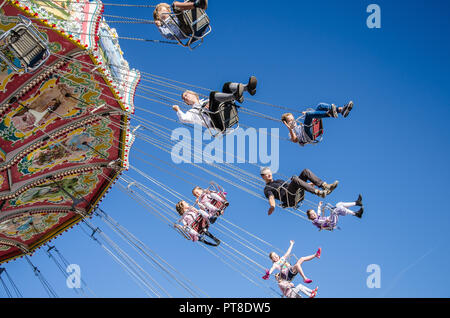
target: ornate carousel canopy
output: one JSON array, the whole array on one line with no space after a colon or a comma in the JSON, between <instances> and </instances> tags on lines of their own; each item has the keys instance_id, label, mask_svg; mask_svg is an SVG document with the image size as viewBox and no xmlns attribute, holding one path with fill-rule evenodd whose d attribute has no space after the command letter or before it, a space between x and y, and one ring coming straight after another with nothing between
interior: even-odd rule
<instances>
[{"instance_id":1,"label":"ornate carousel canopy","mask_svg":"<svg viewBox=\"0 0 450 318\"><path fill-rule=\"evenodd\" d=\"M18 24L13 18L21 17L21 21L29 20L49 52L45 63L32 72L16 72L11 64L23 67L24 61L9 52L5 45L1 51L8 60L0 59L0 263L7 261L31 252L74 225L91 213L122 171L128 168L128 153L133 139L129 127L129 114L134 112L133 99L140 77L139 72L129 67L118 44L116 32L102 20L103 5L100 1L74 0L66 1L34 0L24 1L0 0L0 37L10 30L15 38L9 42L18 46L21 40L19 31L13 32Z\"/></svg>"}]
</instances>

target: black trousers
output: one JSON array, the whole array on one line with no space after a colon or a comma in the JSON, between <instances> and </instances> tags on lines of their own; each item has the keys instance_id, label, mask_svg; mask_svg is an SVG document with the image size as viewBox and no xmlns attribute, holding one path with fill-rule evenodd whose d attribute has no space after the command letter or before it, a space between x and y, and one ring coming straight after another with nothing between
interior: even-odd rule
<instances>
[{"instance_id":1,"label":"black trousers","mask_svg":"<svg viewBox=\"0 0 450 318\"><path fill-rule=\"evenodd\" d=\"M319 178L311 171L308 169L304 169L298 177L293 177L290 183L287 188L289 193L287 197L287 202L289 206L295 205L295 195L300 188L314 194L316 189L313 185L309 184L308 181L312 182L316 186L320 188L324 182Z\"/></svg>"},{"instance_id":2,"label":"black trousers","mask_svg":"<svg viewBox=\"0 0 450 318\"><path fill-rule=\"evenodd\" d=\"M172 9L174 13L175 13L177 17L179 22L179 26L182 31L187 35L191 35L192 33L192 31L184 17L183 12L183 11L177 9L173 3L172 5Z\"/></svg>"},{"instance_id":3,"label":"black trousers","mask_svg":"<svg viewBox=\"0 0 450 318\"><path fill-rule=\"evenodd\" d=\"M228 128L230 120L234 111L232 110L236 111L236 107L232 103L235 99L234 93L220 93L214 91L210 93L209 100L209 111L216 114L211 114L209 115L214 127L220 131L224 131ZM216 99L216 94L221 94L220 100ZM224 102L228 106L219 108ZM220 110L217 114L216 112Z\"/></svg>"}]
</instances>

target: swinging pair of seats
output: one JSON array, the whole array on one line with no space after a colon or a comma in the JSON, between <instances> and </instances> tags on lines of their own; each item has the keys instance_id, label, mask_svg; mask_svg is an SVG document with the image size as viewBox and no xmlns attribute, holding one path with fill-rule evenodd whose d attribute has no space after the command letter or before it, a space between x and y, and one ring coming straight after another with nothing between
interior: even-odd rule
<instances>
[{"instance_id":1,"label":"swinging pair of seats","mask_svg":"<svg viewBox=\"0 0 450 318\"><path fill-rule=\"evenodd\" d=\"M306 115L302 115L296 119L297 124L302 126L303 129L310 129L312 137L311 142L309 143L314 144L319 143L323 138L324 128L323 123L321 118L315 118L313 119L311 124L307 125L304 124L304 119ZM314 111L311 107L305 111L307 112Z\"/></svg>"},{"instance_id":2,"label":"swinging pair of seats","mask_svg":"<svg viewBox=\"0 0 450 318\"><path fill-rule=\"evenodd\" d=\"M210 233L208 229L209 228L209 224L207 220L205 220L203 216L199 215L190 227L200 235L199 241L207 245L212 246L217 246L220 244L220 240ZM210 191L216 193L224 199L226 199L226 195L224 190L221 186L214 182L210 182L210 186L206 189ZM218 210L216 217L223 215L227 207L223 202L217 201L213 199L210 204L214 205ZM186 239L191 240L189 233L187 228L179 224L175 224L175 227Z\"/></svg>"},{"instance_id":3,"label":"swinging pair of seats","mask_svg":"<svg viewBox=\"0 0 450 318\"><path fill-rule=\"evenodd\" d=\"M212 29L210 25L210 21L208 16L203 9L195 8L191 10L187 10L175 13L169 14L170 23L177 26L177 27L185 39L181 39L173 32L171 32L173 36L179 44L192 50L196 48L202 44L205 37L210 33ZM165 25L168 24L165 22L161 22Z\"/></svg>"},{"instance_id":4,"label":"swinging pair of seats","mask_svg":"<svg viewBox=\"0 0 450 318\"><path fill-rule=\"evenodd\" d=\"M9 22L16 22L15 26L1 35L0 36L0 59L4 61L13 71L20 74L27 73L32 73L38 69L47 61L50 56L50 52L48 48L48 42L32 24L31 20L19 14L17 17L6 17ZM16 65L13 61L17 59L20 63L20 66Z\"/></svg>"}]
</instances>

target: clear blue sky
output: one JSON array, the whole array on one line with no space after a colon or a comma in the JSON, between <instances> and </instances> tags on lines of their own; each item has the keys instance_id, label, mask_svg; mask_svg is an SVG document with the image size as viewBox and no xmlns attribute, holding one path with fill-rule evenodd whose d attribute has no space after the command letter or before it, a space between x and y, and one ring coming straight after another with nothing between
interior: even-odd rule
<instances>
[{"instance_id":1,"label":"clear blue sky","mask_svg":"<svg viewBox=\"0 0 450 318\"><path fill-rule=\"evenodd\" d=\"M297 256L312 254L319 245L324 249L321 260L305 264L304 270L319 288L319 297L449 297L450 280L446 270L450 266L448 225L450 217L446 200L449 196L449 163L450 69L450 21L448 1L375 1L381 7L382 29L366 28L366 7L373 1L245 1L210 1L209 13L214 30L201 47L193 52L170 45L121 41L122 48L131 66L150 73L213 89L220 89L223 82L231 80L245 81L251 73L259 78L257 100L301 109L325 102L341 104L353 99L355 107L348 120L325 120L325 139L320 145L303 148L280 140L280 174L293 175L308 167L327 181L340 180L340 186L327 200L333 203L355 199L358 193L364 194L366 212L362 221L351 217L341 218L342 231L319 232L310 224L278 209L271 217L266 216L267 203L227 185L231 205L226 215L229 220L285 250L291 238L297 242L293 250ZM266 289L258 288L197 245L183 240L158 219L115 188L107 196L101 207L213 297L271 297ZM142 297L146 296L111 259L76 227L56 240L55 244L68 260L81 266L83 278L99 297ZM43 297L47 296L25 262L19 260L5 265L26 297ZM32 259L62 297L77 296L65 287L65 281L43 251L38 251ZM142 164L132 152L131 163L188 197L192 186ZM159 34L153 26L121 25L116 25L119 35L159 39ZM378 263L381 267L382 289L366 288L366 266ZM107 7L104 13L152 19L152 10ZM243 115L240 121L252 127L278 127L283 138L287 133L280 124ZM136 105L174 118L174 113L165 106L137 98ZM249 108L278 118L283 111L257 104L247 104ZM169 156L138 140L133 146L169 161ZM135 115L157 120L139 111ZM266 257L264 266L271 266ZM177 126L167 122L168 128ZM246 166L253 173L259 172ZM143 3L137 0L128 3Z\"/></svg>"}]
</instances>

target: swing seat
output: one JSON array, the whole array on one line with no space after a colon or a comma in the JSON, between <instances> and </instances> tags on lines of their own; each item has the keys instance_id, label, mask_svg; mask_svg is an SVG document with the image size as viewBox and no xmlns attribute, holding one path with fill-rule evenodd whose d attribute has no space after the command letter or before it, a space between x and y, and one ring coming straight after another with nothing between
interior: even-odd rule
<instances>
[{"instance_id":1,"label":"swing seat","mask_svg":"<svg viewBox=\"0 0 450 318\"><path fill-rule=\"evenodd\" d=\"M316 143L321 141L323 137L324 130L323 126L323 122L322 119L314 118L312 124L312 131L313 141Z\"/></svg>"},{"instance_id":2,"label":"swing seat","mask_svg":"<svg viewBox=\"0 0 450 318\"><path fill-rule=\"evenodd\" d=\"M332 232L333 231L337 229L340 230L342 229L336 224L336 226L334 227L324 227L320 229L323 230L324 230ZM334 211L332 210L336 207L332 205L328 203L327 203L324 208L324 210L329 211Z\"/></svg>"},{"instance_id":3,"label":"swing seat","mask_svg":"<svg viewBox=\"0 0 450 318\"><path fill-rule=\"evenodd\" d=\"M321 118L314 118L312 121L311 125L304 125L303 122L305 115L303 115L296 119L297 124L303 126L303 130L306 127L311 129L312 137L313 137L311 141L308 143L312 144L319 143L323 138L324 129L323 122ZM306 112L314 111L315 110L311 108L307 108Z\"/></svg>"},{"instance_id":4,"label":"swing seat","mask_svg":"<svg viewBox=\"0 0 450 318\"><path fill-rule=\"evenodd\" d=\"M223 188L214 182L211 182L209 188L207 189L217 194L224 200L226 200L226 194ZM216 207L219 211L217 212L217 216L223 215L225 211L228 206L223 202L212 199L211 204Z\"/></svg>"},{"instance_id":5,"label":"swing seat","mask_svg":"<svg viewBox=\"0 0 450 318\"><path fill-rule=\"evenodd\" d=\"M212 29L210 25L210 20L204 9L196 8L191 10L186 10L179 13L174 13L170 15L171 22L176 26L186 39L184 40L180 39L176 34L172 34L180 45L187 47L191 50L195 49L202 44L205 37L210 33Z\"/></svg>"},{"instance_id":6,"label":"swing seat","mask_svg":"<svg viewBox=\"0 0 450 318\"><path fill-rule=\"evenodd\" d=\"M191 228L201 235L203 234L205 230L208 230L208 223L200 214L196 219L191 225Z\"/></svg>"},{"instance_id":7,"label":"swing seat","mask_svg":"<svg viewBox=\"0 0 450 318\"><path fill-rule=\"evenodd\" d=\"M215 132L208 128L212 136L215 137L219 135L224 135L229 134L236 130L239 126L238 106L233 102L222 102L217 105L213 111L203 108L202 112L210 118L213 127L216 131Z\"/></svg>"},{"instance_id":8,"label":"swing seat","mask_svg":"<svg viewBox=\"0 0 450 318\"><path fill-rule=\"evenodd\" d=\"M13 28L7 31L0 36L0 59L4 61L13 71L20 74L27 73L33 73L43 65L47 61L50 56L50 52L48 48L48 43L33 25L29 19L20 15L14 19L18 23ZM20 62L20 66L14 65L14 59L16 59Z\"/></svg>"},{"instance_id":9,"label":"swing seat","mask_svg":"<svg viewBox=\"0 0 450 318\"><path fill-rule=\"evenodd\" d=\"M294 202L290 203L288 198L288 202L282 204L282 207L285 208L291 208L298 209L302 202L303 202L305 194L304 191L304 189L298 189L296 193L294 194L291 193L287 191L289 194L290 195L294 197Z\"/></svg>"},{"instance_id":10,"label":"swing seat","mask_svg":"<svg viewBox=\"0 0 450 318\"><path fill-rule=\"evenodd\" d=\"M179 224L174 224L174 228L186 239L190 241L192 240L191 236L190 236L185 227Z\"/></svg>"},{"instance_id":11,"label":"swing seat","mask_svg":"<svg viewBox=\"0 0 450 318\"><path fill-rule=\"evenodd\" d=\"M279 205L283 208L289 208L298 209L302 202L303 202L305 195L305 190L301 188L297 190L295 194L288 191L287 189L288 185L289 187L290 181L286 181L277 189L278 193L280 199L281 197L281 190L284 189L286 197L287 202L283 202ZM293 198L291 197L295 198L293 200L289 200L289 198ZM297 176L293 176L291 179L293 178Z\"/></svg>"},{"instance_id":12,"label":"swing seat","mask_svg":"<svg viewBox=\"0 0 450 318\"><path fill-rule=\"evenodd\" d=\"M208 230L209 226L207 221L200 214L196 219L191 225L190 227L199 234L199 241L207 245L214 246L218 246L221 241L211 234ZM188 240L192 240L190 235L186 228L178 224L173 225L180 233L183 236Z\"/></svg>"}]
</instances>

